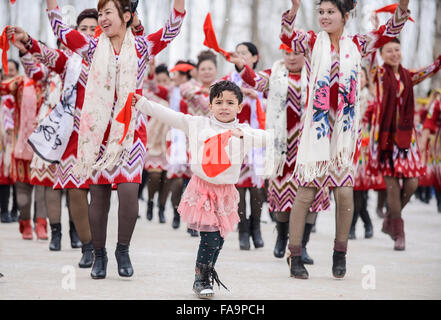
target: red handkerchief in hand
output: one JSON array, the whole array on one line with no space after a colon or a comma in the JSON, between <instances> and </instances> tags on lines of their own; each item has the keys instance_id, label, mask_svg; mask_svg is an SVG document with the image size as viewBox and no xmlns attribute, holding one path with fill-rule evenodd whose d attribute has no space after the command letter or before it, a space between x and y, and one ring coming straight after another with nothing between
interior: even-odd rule
<instances>
[{"instance_id":1,"label":"red handkerchief in hand","mask_svg":"<svg viewBox=\"0 0 441 320\"><path fill-rule=\"evenodd\" d=\"M9 49L9 42L7 38L7 34L6 33L9 26L6 26L0 36L0 50L2 50L2 56L1 58L2 62L2 66L4 70L6 75L8 75L9 72L8 67L8 61L7 52ZM13 42L15 42L15 35L12 39Z\"/></svg>"},{"instance_id":2,"label":"red handkerchief in hand","mask_svg":"<svg viewBox=\"0 0 441 320\"><path fill-rule=\"evenodd\" d=\"M230 54L219 46L214 29L212 22L211 15L212 14L208 13L205 20L204 25L204 30L205 36L204 45L214 50L219 53L223 54L228 61L230 61Z\"/></svg>"},{"instance_id":3,"label":"red handkerchief in hand","mask_svg":"<svg viewBox=\"0 0 441 320\"><path fill-rule=\"evenodd\" d=\"M398 6L397 2L396 4L388 5L377 10L375 10L376 13L380 13L384 12L385 13L389 13L394 14ZM413 22L415 22L415 20L411 17L409 17L409 20Z\"/></svg>"},{"instance_id":4,"label":"red handkerchief in hand","mask_svg":"<svg viewBox=\"0 0 441 320\"><path fill-rule=\"evenodd\" d=\"M231 163L227 153L226 154L225 148L228 144L229 140L232 135L230 130L224 133L219 134L208 139L204 142L204 147L202 163L202 168L205 173L208 177L212 178L217 176L231 167Z\"/></svg>"}]
</instances>

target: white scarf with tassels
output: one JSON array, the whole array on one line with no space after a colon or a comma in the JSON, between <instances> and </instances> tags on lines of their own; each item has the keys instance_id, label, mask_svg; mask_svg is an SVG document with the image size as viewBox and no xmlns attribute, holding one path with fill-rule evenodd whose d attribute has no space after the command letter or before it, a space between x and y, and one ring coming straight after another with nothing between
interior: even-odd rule
<instances>
[{"instance_id":1,"label":"white scarf with tassels","mask_svg":"<svg viewBox=\"0 0 441 320\"><path fill-rule=\"evenodd\" d=\"M312 53L310 78L309 83L309 99L304 120L297 156L296 166L294 171L301 182L310 182L319 177L326 175L331 171L335 172L352 166L358 138L360 115L359 103L360 89L359 77L361 70L361 55L352 38L344 32L340 42L340 69L338 101L338 109L333 129L332 135L329 121L331 82L330 78L332 65L331 50L331 42L327 32L320 32L318 36Z\"/></svg>"},{"instance_id":2,"label":"white scarf with tassels","mask_svg":"<svg viewBox=\"0 0 441 320\"><path fill-rule=\"evenodd\" d=\"M89 178L95 170L99 171L112 168L128 161L134 138L136 116L132 116L129 128L125 139L119 144L124 132L124 124L114 120L124 107L130 93L135 91L137 82L138 64L134 38L131 29L127 29L119 57L116 57L110 40L103 32L100 36L90 69L86 89L84 104L82 109L78 145L78 166L75 170L80 177ZM111 127L109 137L104 152L100 156L100 148L109 123ZM115 91L117 98L115 103Z\"/></svg>"}]
</instances>

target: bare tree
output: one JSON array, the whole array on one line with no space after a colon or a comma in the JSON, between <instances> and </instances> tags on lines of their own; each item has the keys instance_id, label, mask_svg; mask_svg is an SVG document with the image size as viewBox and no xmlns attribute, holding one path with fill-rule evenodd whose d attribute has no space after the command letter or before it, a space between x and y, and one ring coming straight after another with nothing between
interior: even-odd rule
<instances>
[{"instance_id":1,"label":"bare tree","mask_svg":"<svg viewBox=\"0 0 441 320\"><path fill-rule=\"evenodd\" d=\"M231 26L231 18L232 4L232 0L225 0L225 14L223 27L221 32L221 36L219 44L221 48L224 48L229 35L229 33ZM224 59L221 59L220 62L219 66L219 70L220 74L221 74L225 73L223 71L225 67L225 63Z\"/></svg>"},{"instance_id":2,"label":"bare tree","mask_svg":"<svg viewBox=\"0 0 441 320\"><path fill-rule=\"evenodd\" d=\"M250 22L251 30L251 41L258 47L260 47L260 43L259 22L259 16L260 0L252 0L252 3L250 7L251 11L251 24Z\"/></svg>"},{"instance_id":3,"label":"bare tree","mask_svg":"<svg viewBox=\"0 0 441 320\"><path fill-rule=\"evenodd\" d=\"M186 56L187 58L191 57L191 53L192 47L191 45L193 40L192 34L193 36L192 29L192 11L193 2L192 0L188 0L187 2L188 7L186 15L186 19L188 27L187 28L188 30L187 34L186 49Z\"/></svg>"},{"instance_id":4,"label":"bare tree","mask_svg":"<svg viewBox=\"0 0 441 320\"><path fill-rule=\"evenodd\" d=\"M435 41L434 45L433 54L434 59L436 59L441 53L441 19L439 19L439 17L441 17L441 2L437 0L437 12L436 17L438 17L438 19L435 19L436 28L435 35ZM433 77L432 82L432 87L435 88L441 88L441 73L438 73Z\"/></svg>"}]
</instances>

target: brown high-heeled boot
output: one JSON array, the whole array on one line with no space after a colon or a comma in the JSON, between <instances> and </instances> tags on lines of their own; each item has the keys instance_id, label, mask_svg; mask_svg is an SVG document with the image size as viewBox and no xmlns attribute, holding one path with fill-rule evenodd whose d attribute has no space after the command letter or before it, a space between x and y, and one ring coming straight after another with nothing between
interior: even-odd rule
<instances>
[{"instance_id":1,"label":"brown high-heeled boot","mask_svg":"<svg viewBox=\"0 0 441 320\"><path fill-rule=\"evenodd\" d=\"M392 220L391 219L391 223L393 232L393 239L395 242L394 246L394 250L398 251L402 251L405 250L405 239L404 226L404 222L402 218L397 218Z\"/></svg>"}]
</instances>

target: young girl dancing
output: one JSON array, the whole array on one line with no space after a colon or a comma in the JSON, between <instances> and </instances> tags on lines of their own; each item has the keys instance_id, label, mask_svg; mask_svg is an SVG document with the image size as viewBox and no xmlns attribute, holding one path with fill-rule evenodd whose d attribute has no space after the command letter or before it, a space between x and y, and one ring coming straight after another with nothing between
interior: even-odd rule
<instances>
[{"instance_id":1,"label":"young girl dancing","mask_svg":"<svg viewBox=\"0 0 441 320\"><path fill-rule=\"evenodd\" d=\"M237 115L242 109L243 94L238 86L229 81L220 81L212 86L210 91L209 102L210 117L196 116L180 113L135 94L136 110L160 120L169 125L181 130L189 137L192 177L182 197L178 210L183 220L187 222L189 227L200 232L201 239L197 256L193 289L199 298L210 298L214 296L213 286L214 280L219 285L225 286L220 282L214 267L223 245L225 236L229 233L240 220L238 213L239 194L235 186L239 178L242 163L246 154L253 148L260 148L265 147L269 134L263 130L253 129L247 124L238 122Z\"/></svg>"}]
</instances>

